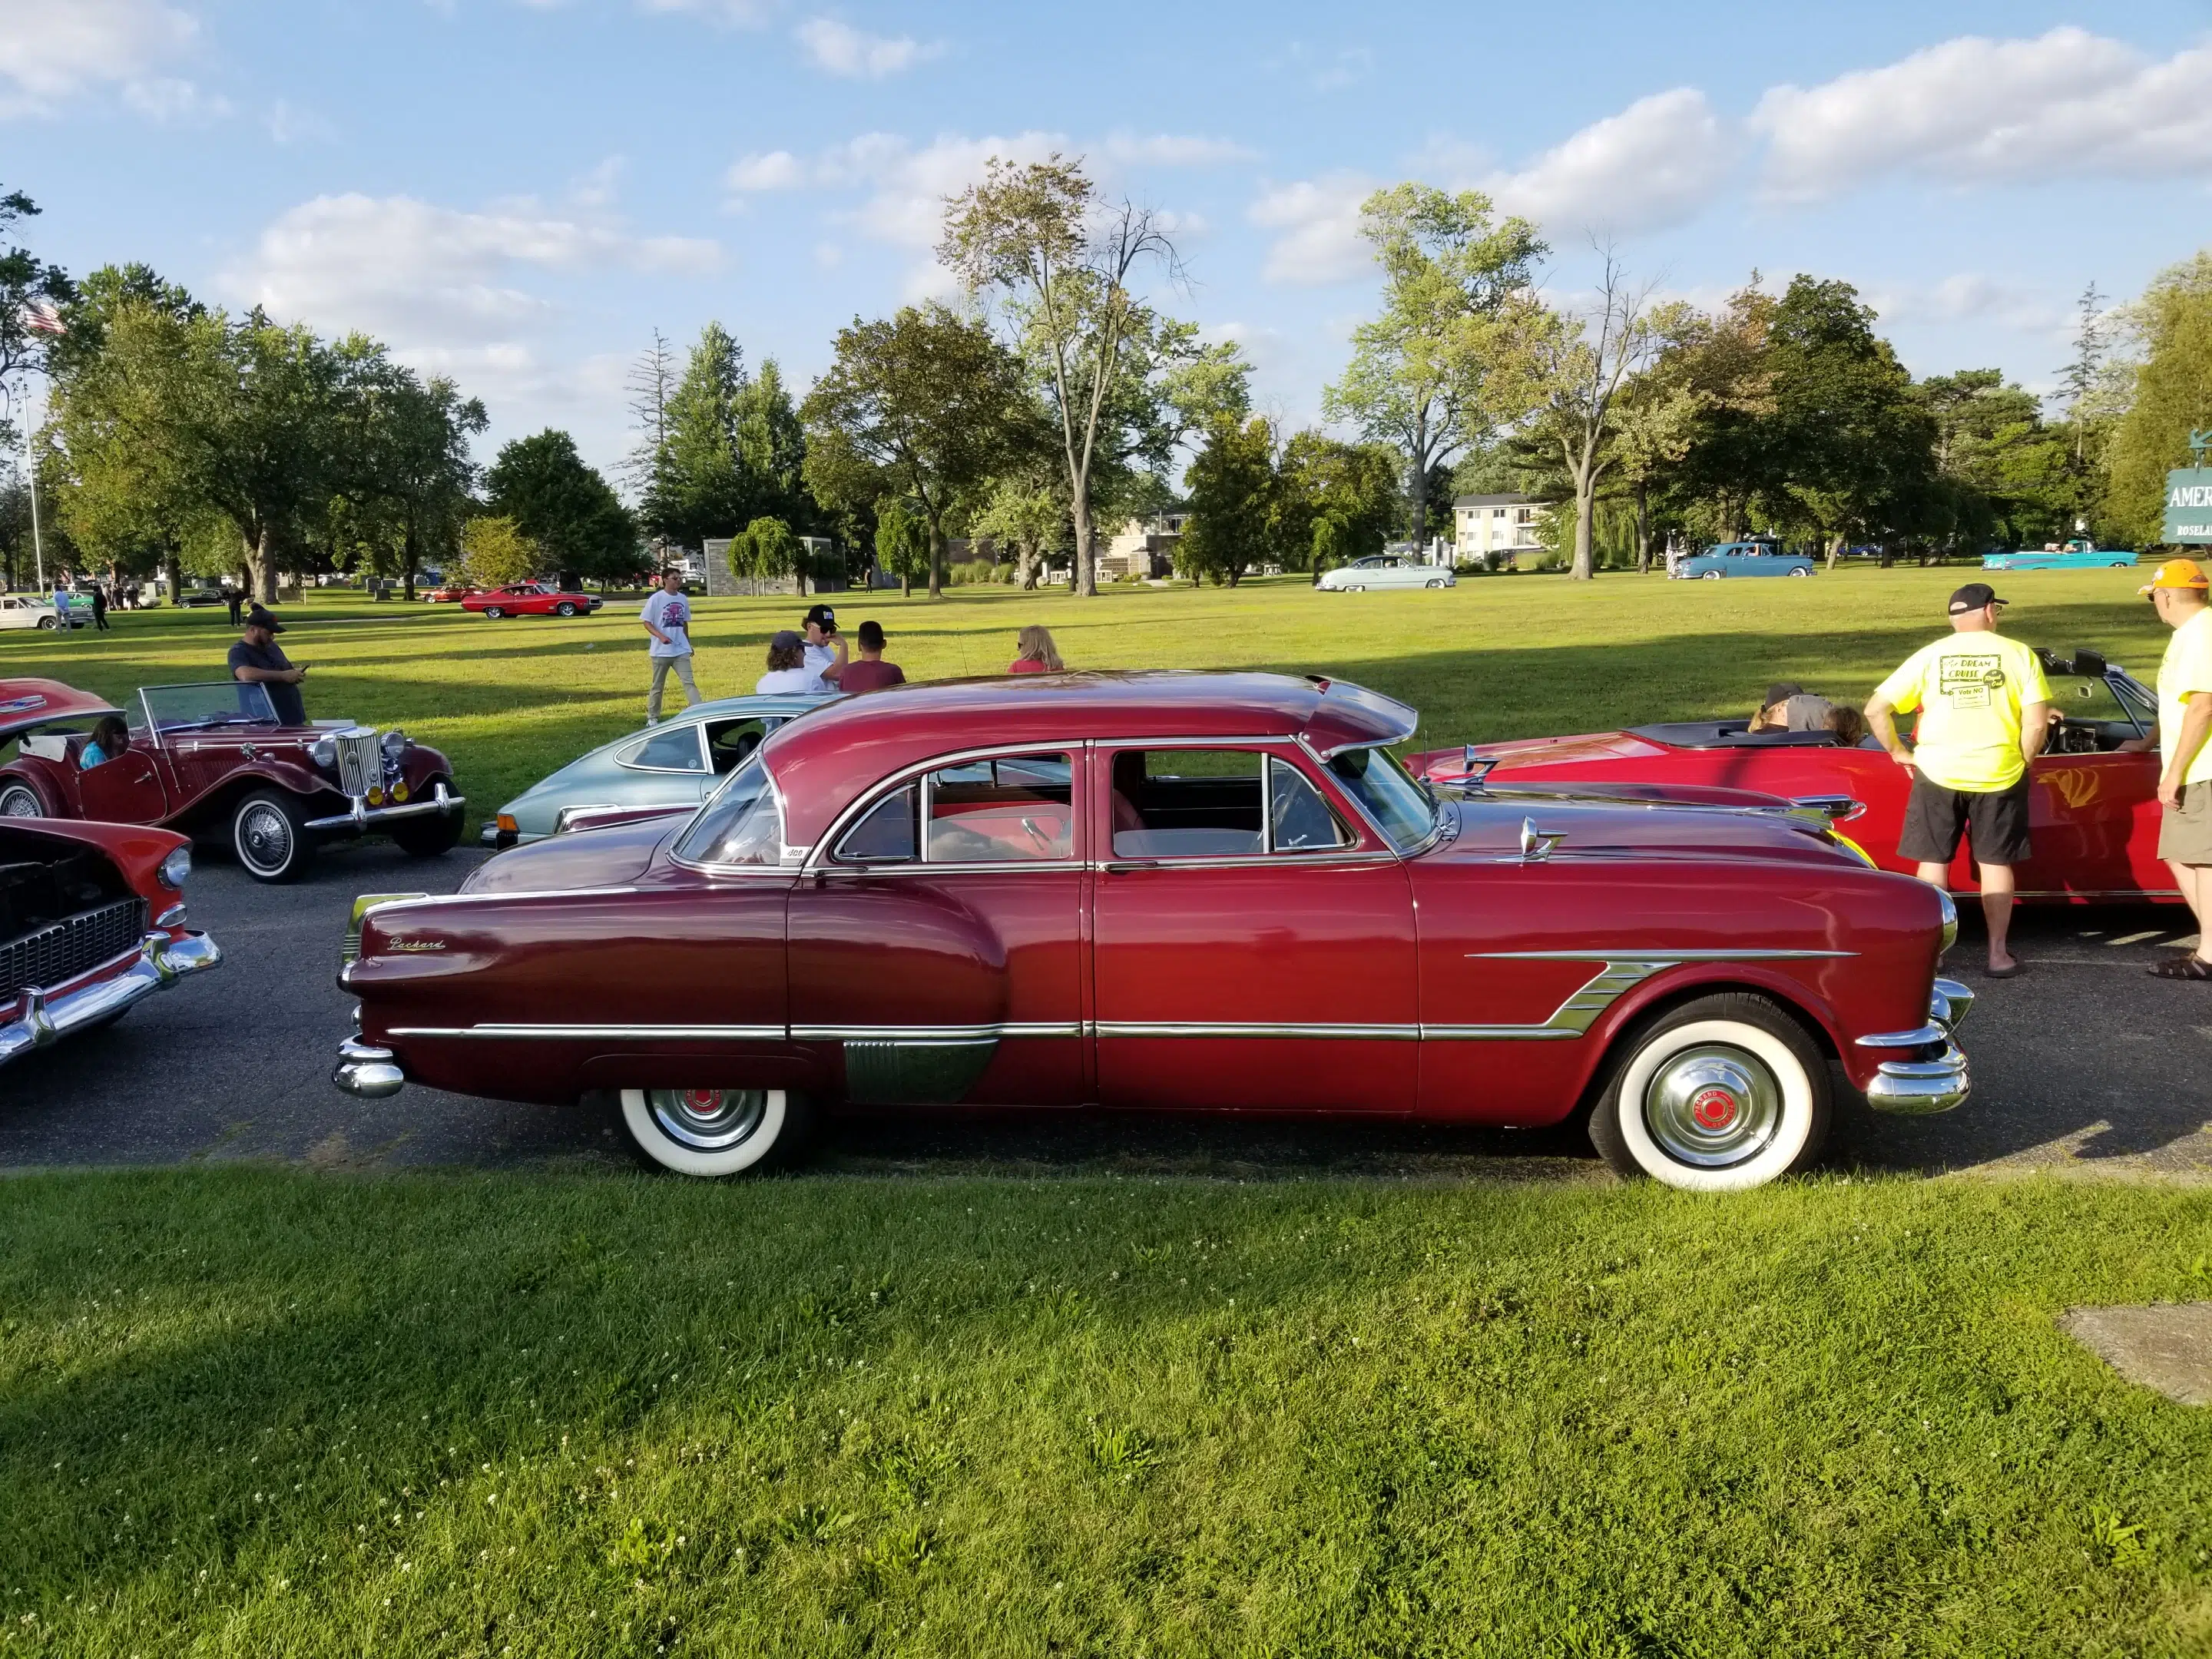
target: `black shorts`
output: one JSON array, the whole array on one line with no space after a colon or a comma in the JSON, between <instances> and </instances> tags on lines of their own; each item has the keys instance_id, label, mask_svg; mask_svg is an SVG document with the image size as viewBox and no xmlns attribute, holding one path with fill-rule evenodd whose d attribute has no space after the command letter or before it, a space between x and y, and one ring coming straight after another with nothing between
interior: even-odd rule
<instances>
[{"instance_id":1,"label":"black shorts","mask_svg":"<svg viewBox=\"0 0 2212 1659\"><path fill-rule=\"evenodd\" d=\"M1957 853L1962 830L1966 833L1972 855L1977 864L2010 866L2024 861L2031 854L2029 781L2025 775L2012 788L1996 792L1954 791L1916 773L1905 810L1899 848L1899 857L1922 863L1949 863Z\"/></svg>"}]
</instances>

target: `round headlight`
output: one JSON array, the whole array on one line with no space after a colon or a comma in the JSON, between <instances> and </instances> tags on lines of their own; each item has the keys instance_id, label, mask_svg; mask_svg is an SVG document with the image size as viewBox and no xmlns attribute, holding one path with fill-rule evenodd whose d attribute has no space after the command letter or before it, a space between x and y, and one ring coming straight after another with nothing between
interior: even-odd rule
<instances>
[{"instance_id":1,"label":"round headlight","mask_svg":"<svg viewBox=\"0 0 2212 1659\"><path fill-rule=\"evenodd\" d=\"M179 846L167 854L159 867L156 876L162 885L173 890L181 890L190 875L191 868L191 851L189 846Z\"/></svg>"},{"instance_id":2,"label":"round headlight","mask_svg":"<svg viewBox=\"0 0 2212 1659\"><path fill-rule=\"evenodd\" d=\"M397 758L404 753L410 745L410 741L403 732L396 728L384 732L381 742L383 750L388 757Z\"/></svg>"},{"instance_id":3,"label":"round headlight","mask_svg":"<svg viewBox=\"0 0 2212 1659\"><path fill-rule=\"evenodd\" d=\"M337 753L335 740L329 737L323 737L313 741L309 747L310 757L317 765L326 768L335 766Z\"/></svg>"}]
</instances>

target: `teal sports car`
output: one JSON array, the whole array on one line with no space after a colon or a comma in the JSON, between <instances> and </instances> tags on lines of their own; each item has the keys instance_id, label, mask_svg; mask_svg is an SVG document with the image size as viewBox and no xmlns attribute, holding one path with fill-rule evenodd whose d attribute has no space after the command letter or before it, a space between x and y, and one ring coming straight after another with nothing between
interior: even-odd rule
<instances>
[{"instance_id":1,"label":"teal sports car","mask_svg":"<svg viewBox=\"0 0 2212 1659\"><path fill-rule=\"evenodd\" d=\"M2069 539L2062 549L2021 551L2001 551L1986 554L1981 562L1984 570L2028 570L2050 568L2131 568L2137 561L2133 549L2100 549L2090 538L2079 537Z\"/></svg>"},{"instance_id":2,"label":"teal sports car","mask_svg":"<svg viewBox=\"0 0 2212 1659\"><path fill-rule=\"evenodd\" d=\"M561 831L659 811L690 811L777 726L834 698L798 696L746 696L695 704L659 724L599 747L564 766L505 805L481 833L483 844L502 848L543 839Z\"/></svg>"}]
</instances>

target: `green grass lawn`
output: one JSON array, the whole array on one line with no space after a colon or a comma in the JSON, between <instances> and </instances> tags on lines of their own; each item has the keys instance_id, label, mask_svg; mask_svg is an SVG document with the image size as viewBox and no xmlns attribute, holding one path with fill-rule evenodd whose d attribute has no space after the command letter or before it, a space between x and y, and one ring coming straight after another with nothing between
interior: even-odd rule
<instances>
[{"instance_id":1,"label":"green grass lawn","mask_svg":"<svg viewBox=\"0 0 2212 1659\"><path fill-rule=\"evenodd\" d=\"M1645 1188L793 1179L719 1188L636 1177L333 1177L237 1171L19 1178L0 1216L0 1654L1890 1655L2199 1655L2212 1645L2212 1416L2124 1384L2053 1328L2069 1304L2203 1296L2212 1283L2212 1203L2187 1192L2040 1182L1810 1181L1715 1201Z\"/></svg>"},{"instance_id":2,"label":"green grass lawn","mask_svg":"<svg viewBox=\"0 0 2212 1659\"><path fill-rule=\"evenodd\" d=\"M1555 575L1475 579L1447 592L1327 595L1294 577L1223 589L1109 587L1096 600L988 587L956 587L940 602L878 592L833 596L848 630L866 616L882 621L910 678L1001 672L1021 624L1045 623L1073 667L1258 667L1336 674L1409 701L1424 714L1419 743L1441 744L1746 711L1770 681L1787 678L1856 701L1917 646L1944 629L1943 599L1969 571L1848 568L1810 579L1684 583L1617 574L1580 586ZM623 600L594 618L487 620L452 608L316 596L284 610L296 624L283 641L294 659L313 665L306 690L310 714L404 727L449 752L477 819L581 750L641 725L647 669L643 631ZM146 683L221 677L231 635L221 610L122 613L111 635L0 635L0 675L51 674L118 697ZM2003 580L2011 630L2039 645L2098 647L2148 677L2166 633L2135 592L2137 571L2017 573ZM696 674L707 696L749 692L763 669L768 635L797 622L804 605L790 599L700 601Z\"/></svg>"},{"instance_id":3,"label":"green grass lawn","mask_svg":"<svg viewBox=\"0 0 2212 1659\"><path fill-rule=\"evenodd\" d=\"M0 1186L0 1654L1559 1655L2176 1655L2212 1652L2212 1417L2127 1386L2054 1328L2068 1304L2212 1296L2212 1194L2112 1185L1825 1177L1711 1200L1645 1186L807 1176L726 1188L574 1172L355 1176L207 1169L19 1176ZM1097 600L963 588L942 603L846 595L847 624L875 615L916 678L1003 668L1019 623L1046 622L1074 665L1260 665L1350 677L1416 703L1435 744L1741 710L1776 677L1855 699L1941 623L1958 571L1852 571L1799 582L1475 580L1450 592L1323 596L1291 580L1224 592L1115 590ZM480 813L583 748L639 723L647 665L632 618L489 623L447 609L314 601L290 608L312 713L402 726L449 750ZM121 617L111 637L0 637L0 677L49 673L101 691L219 674L228 630L208 612ZM2010 578L2013 631L2041 644L2096 646L2147 674L2163 640L2129 572ZM696 630L709 692L748 689L790 600L708 602Z\"/></svg>"}]
</instances>

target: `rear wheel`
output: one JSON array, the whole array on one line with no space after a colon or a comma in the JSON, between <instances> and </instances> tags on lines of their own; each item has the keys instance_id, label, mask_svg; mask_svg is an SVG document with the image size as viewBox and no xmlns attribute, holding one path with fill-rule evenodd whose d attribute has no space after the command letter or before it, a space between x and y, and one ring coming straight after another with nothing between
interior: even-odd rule
<instances>
[{"instance_id":1,"label":"rear wheel","mask_svg":"<svg viewBox=\"0 0 2212 1659\"><path fill-rule=\"evenodd\" d=\"M620 1114L635 1152L648 1163L679 1174L705 1178L722 1178L768 1169L793 1161L803 1150L811 1127L812 1112L805 1097L783 1091L701 1090L625 1090L620 1094Z\"/></svg>"},{"instance_id":2,"label":"rear wheel","mask_svg":"<svg viewBox=\"0 0 2212 1659\"><path fill-rule=\"evenodd\" d=\"M506 613L502 607L493 605L485 607L484 615L489 619L496 620L502 618Z\"/></svg>"},{"instance_id":3,"label":"rear wheel","mask_svg":"<svg viewBox=\"0 0 2212 1659\"><path fill-rule=\"evenodd\" d=\"M41 617L37 622L36 625L41 631L57 631L57 621L53 617Z\"/></svg>"},{"instance_id":4,"label":"rear wheel","mask_svg":"<svg viewBox=\"0 0 2212 1659\"><path fill-rule=\"evenodd\" d=\"M1732 992L1700 998L1662 1015L1627 1039L1620 1064L1589 1121L1591 1142L1614 1170L1626 1177L1647 1176L1688 1191L1726 1191L1751 1188L1805 1168L1818 1156L1826 1135L1831 1111L1826 1066L1809 1037L1780 1007L1762 996Z\"/></svg>"},{"instance_id":5,"label":"rear wheel","mask_svg":"<svg viewBox=\"0 0 2212 1659\"><path fill-rule=\"evenodd\" d=\"M234 814L231 838L234 853L245 870L258 881L277 885L295 880L313 861L315 845L299 805L289 796L275 791L258 791L241 799Z\"/></svg>"},{"instance_id":6,"label":"rear wheel","mask_svg":"<svg viewBox=\"0 0 2212 1659\"><path fill-rule=\"evenodd\" d=\"M9 779L0 782L0 817L36 817L49 816L43 797L36 787L21 779Z\"/></svg>"}]
</instances>

